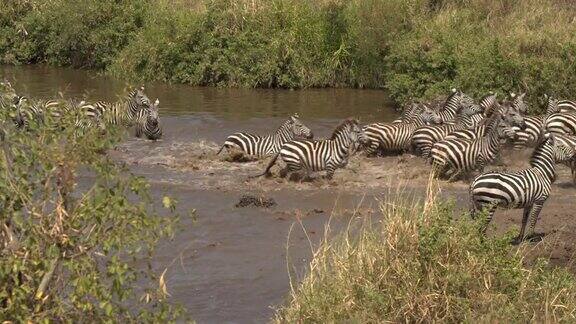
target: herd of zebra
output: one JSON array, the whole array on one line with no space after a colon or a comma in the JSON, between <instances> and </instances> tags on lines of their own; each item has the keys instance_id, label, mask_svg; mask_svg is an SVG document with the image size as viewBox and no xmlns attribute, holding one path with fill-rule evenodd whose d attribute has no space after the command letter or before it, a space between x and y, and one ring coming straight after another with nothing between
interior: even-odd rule
<instances>
[{"instance_id":1,"label":"herd of zebra","mask_svg":"<svg viewBox=\"0 0 576 324\"><path fill-rule=\"evenodd\" d=\"M246 133L236 133L228 136L218 153L224 150L240 150L246 154L258 157L273 156L264 172L254 177L267 175L279 159L285 163L280 172L281 176L298 171L313 172L326 171L326 177L331 178L337 168L345 167L350 157L358 151L364 151L368 156L401 152L408 152L426 159L435 177L447 177L452 180L459 176L471 180L470 187L471 214L474 218L481 210L486 214L484 233L498 207L524 209L522 224L519 241L535 237L534 230L539 215L544 203L550 195L551 187L556 178L556 164L563 163L571 167L573 179L576 183L576 103L568 100L559 100L547 97L546 113L539 116L527 116L528 107L524 100L525 94L510 94L510 98L499 103L496 94L491 93L477 101L454 88L446 99L436 104L428 103L411 103L403 112L401 117L389 123L373 123L362 127L356 119L347 119L337 126L329 139L318 140L312 139L312 131L302 123L297 115L293 115L273 134L262 136ZM505 147L517 150L533 147L529 168L517 171L498 171L484 172L484 167L498 160L501 152ZM480 173L474 179L469 176L476 172Z\"/></svg>"},{"instance_id":2,"label":"herd of zebra","mask_svg":"<svg viewBox=\"0 0 576 324\"><path fill-rule=\"evenodd\" d=\"M125 99L112 103L97 101L91 103L74 99L67 99L33 100L17 94L9 81L0 82L0 107L19 129L29 129L35 125L57 125L61 127L65 124L64 120L71 120L70 125L80 132L92 128L104 130L109 126L134 127L136 137L145 137L151 140L159 140L162 136L162 130L158 113L159 99L152 103L144 92L144 87L137 88L127 94Z\"/></svg>"}]
</instances>

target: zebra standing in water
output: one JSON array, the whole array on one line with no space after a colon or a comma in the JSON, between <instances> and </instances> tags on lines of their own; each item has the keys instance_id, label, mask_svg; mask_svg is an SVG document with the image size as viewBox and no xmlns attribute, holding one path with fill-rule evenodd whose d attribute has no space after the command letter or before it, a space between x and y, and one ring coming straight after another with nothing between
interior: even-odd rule
<instances>
[{"instance_id":1,"label":"zebra standing in water","mask_svg":"<svg viewBox=\"0 0 576 324\"><path fill-rule=\"evenodd\" d=\"M534 150L530 162L531 167L520 171L505 171L484 173L475 178L470 186L471 216L475 217L477 212L487 208L487 218L482 229L484 234L498 206L499 207L514 208L524 208L521 230L516 242L519 242L534 236L534 230L539 214L550 194L552 184L556 178L555 164L573 158L575 153L574 149L555 139L554 135L546 135L539 146ZM529 222L529 228L526 234L526 226Z\"/></svg>"},{"instance_id":2,"label":"zebra standing in water","mask_svg":"<svg viewBox=\"0 0 576 324\"><path fill-rule=\"evenodd\" d=\"M279 151L273 158L263 173L256 176L268 175L271 169L274 165L279 157L286 163L286 167L281 171L281 175L305 169L309 175L310 172L326 171L326 178L331 179L336 169L346 167L349 157L356 151L358 144L366 140L365 136L359 124L358 120L352 119L346 119L339 125L335 129L330 139L324 140L294 140L284 143Z\"/></svg>"},{"instance_id":3,"label":"zebra standing in water","mask_svg":"<svg viewBox=\"0 0 576 324\"><path fill-rule=\"evenodd\" d=\"M105 124L117 126L131 126L135 125L137 121L137 117L141 110L150 110L151 104L150 100L144 92L144 87L142 87L132 90L126 97L124 101L118 102L112 104L100 101L94 103L93 105Z\"/></svg>"},{"instance_id":4,"label":"zebra standing in water","mask_svg":"<svg viewBox=\"0 0 576 324\"><path fill-rule=\"evenodd\" d=\"M283 144L295 138L300 137L311 139L313 135L312 131L300 121L298 114L295 114L280 126L274 134L263 136L241 132L228 136L224 143L217 153L220 154L223 149L237 148L246 154L259 157L262 157L273 154L278 153Z\"/></svg>"},{"instance_id":5,"label":"zebra standing in water","mask_svg":"<svg viewBox=\"0 0 576 324\"><path fill-rule=\"evenodd\" d=\"M135 136L140 138L143 134L150 140L157 140L161 138L162 134L162 128L160 127L158 109L159 99L155 99L157 100L151 105L149 109L142 109L137 113L136 120L136 129Z\"/></svg>"}]
</instances>

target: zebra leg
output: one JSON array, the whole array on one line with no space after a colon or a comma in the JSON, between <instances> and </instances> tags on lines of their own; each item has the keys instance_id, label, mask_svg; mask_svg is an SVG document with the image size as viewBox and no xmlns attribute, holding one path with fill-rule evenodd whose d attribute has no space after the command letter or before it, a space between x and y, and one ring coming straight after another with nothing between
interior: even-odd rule
<instances>
[{"instance_id":1,"label":"zebra leg","mask_svg":"<svg viewBox=\"0 0 576 324\"><path fill-rule=\"evenodd\" d=\"M528 219L530 215L531 207L525 207L523 211L523 215L521 227L519 235L513 242L514 244L518 244L519 243L523 240L527 223L528 223Z\"/></svg>"},{"instance_id":2,"label":"zebra leg","mask_svg":"<svg viewBox=\"0 0 576 324\"><path fill-rule=\"evenodd\" d=\"M529 228L527 233L523 236L522 240L529 239L533 239L535 235L534 230L540 213L543 207L544 201L537 201L539 202L535 202L531 208L529 215Z\"/></svg>"},{"instance_id":3,"label":"zebra leg","mask_svg":"<svg viewBox=\"0 0 576 324\"><path fill-rule=\"evenodd\" d=\"M493 204L487 209L488 213L484 222L484 224L482 224L481 231L482 235L484 235L485 236L489 225L497 209L497 205L495 204Z\"/></svg>"},{"instance_id":4,"label":"zebra leg","mask_svg":"<svg viewBox=\"0 0 576 324\"><path fill-rule=\"evenodd\" d=\"M330 180L332 179L335 172L335 167L331 164L327 166L326 171L326 179Z\"/></svg>"}]
</instances>

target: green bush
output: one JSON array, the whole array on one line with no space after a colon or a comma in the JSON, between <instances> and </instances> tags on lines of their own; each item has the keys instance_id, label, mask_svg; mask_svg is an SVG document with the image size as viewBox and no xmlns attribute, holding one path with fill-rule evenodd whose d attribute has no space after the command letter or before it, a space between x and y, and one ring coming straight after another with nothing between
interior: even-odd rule
<instances>
[{"instance_id":1,"label":"green bush","mask_svg":"<svg viewBox=\"0 0 576 324\"><path fill-rule=\"evenodd\" d=\"M201 0L119 1L9 0L0 10L0 63L46 63L101 69L116 76L214 86L299 88L304 87L363 87L388 89L396 101L435 97L456 86L479 97L492 90L501 93L527 91L534 111L541 109L536 104L545 93L568 99L576 92L575 69L576 28L573 22L576 10L562 0L527 1L467 0L338 0Z\"/></svg>"},{"instance_id":2,"label":"green bush","mask_svg":"<svg viewBox=\"0 0 576 324\"><path fill-rule=\"evenodd\" d=\"M121 137L119 130L109 129L105 137L99 128L92 128L80 133L75 126L75 114L66 114L56 122L46 115L44 122L38 123L32 118L27 129L15 129L12 120L13 115L6 103L11 103L12 94L0 91L0 216L0 320L14 322L112 322L121 321L144 322L159 322L174 321L182 311L167 302L167 290L163 274L152 272L150 259L158 240L171 236L176 216L160 217L151 206L152 202L148 192L149 185L143 178L132 175L105 154ZM174 212L174 202L166 196L163 201L165 207Z\"/></svg>"},{"instance_id":3,"label":"green bush","mask_svg":"<svg viewBox=\"0 0 576 324\"><path fill-rule=\"evenodd\" d=\"M573 322L576 309L576 278L567 269L551 267L542 259L529 266L523 263L528 251L524 246L517 248L510 246L511 235L497 238L485 238L480 234L479 223L469 220L468 215L456 216L452 206L433 198L423 204L399 200L382 202L382 215L377 219L358 221L342 234L334 236L328 233L314 254L308 273L300 283L295 282L287 304L278 310L275 321L285 323L303 322L324 323L345 322L360 323L407 322L446 322L450 323L473 322Z\"/></svg>"}]
</instances>

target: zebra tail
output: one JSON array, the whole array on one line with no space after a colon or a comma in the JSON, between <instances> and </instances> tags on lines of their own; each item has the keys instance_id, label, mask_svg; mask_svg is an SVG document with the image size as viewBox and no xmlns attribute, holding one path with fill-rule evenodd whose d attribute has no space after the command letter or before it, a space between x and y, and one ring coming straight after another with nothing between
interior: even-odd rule
<instances>
[{"instance_id":1,"label":"zebra tail","mask_svg":"<svg viewBox=\"0 0 576 324\"><path fill-rule=\"evenodd\" d=\"M280 152L276 153L268 165L263 173L248 177L251 178L255 178L260 177L266 175L270 173L270 169L274 166L280 154Z\"/></svg>"}]
</instances>

